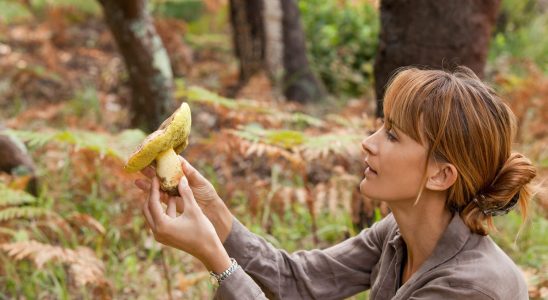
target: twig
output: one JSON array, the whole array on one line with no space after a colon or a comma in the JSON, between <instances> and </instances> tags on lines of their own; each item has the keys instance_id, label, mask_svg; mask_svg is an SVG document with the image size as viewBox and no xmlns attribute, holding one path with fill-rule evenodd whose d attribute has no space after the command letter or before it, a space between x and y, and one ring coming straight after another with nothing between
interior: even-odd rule
<instances>
[{"instance_id":1,"label":"twig","mask_svg":"<svg viewBox=\"0 0 548 300\"><path fill-rule=\"evenodd\" d=\"M170 276L169 277L169 272L165 257L164 250L163 246L160 250L160 254L162 265L163 270L164 272L164 276L166 281L166 285L168 298L169 300L173 300Z\"/></svg>"}]
</instances>

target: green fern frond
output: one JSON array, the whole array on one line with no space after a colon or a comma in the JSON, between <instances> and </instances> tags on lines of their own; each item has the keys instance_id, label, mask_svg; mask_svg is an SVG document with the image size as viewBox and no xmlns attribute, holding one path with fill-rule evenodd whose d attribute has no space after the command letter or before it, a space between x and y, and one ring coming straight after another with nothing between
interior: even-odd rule
<instances>
[{"instance_id":1,"label":"green fern frond","mask_svg":"<svg viewBox=\"0 0 548 300\"><path fill-rule=\"evenodd\" d=\"M57 142L69 144L74 145L76 149L85 149L94 151L100 154L101 156L106 155L110 155L117 156L115 151L109 147L107 137L100 135L96 133L83 131L60 131L55 136L55 141Z\"/></svg>"},{"instance_id":2,"label":"green fern frond","mask_svg":"<svg viewBox=\"0 0 548 300\"><path fill-rule=\"evenodd\" d=\"M4 184L0 182L0 207L4 206L17 205L29 203L32 203L36 201L35 197L25 192L11 189Z\"/></svg>"},{"instance_id":3,"label":"green fern frond","mask_svg":"<svg viewBox=\"0 0 548 300\"><path fill-rule=\"evenodd\" d=\"M290 114L291 121L294 123L300 124L300 123L311 126L318 127L324 126L325 122L322 120L318 118L300 112L296 112Z\"/></svg>"},{"instance_id":4,"label":"green fern frond","mask_svg":"<svg viewBox=\"0 0 548 300\"><path fill-rule=\"evenodd\" d=\"M321 156L326 156L330 154L349 154L353 152L352 149L357 147L363 137L352 132L331 133L320 135L308 135L300 131L288 130L277 130L265 129L256 124L250 124L232 132L237 136L245 140L253 142L257 142L286 149L290 149L295 152L302 152L307 159L314 159Z\"/></svg>"},{"instance_id":5,"label":"green fern frond","mask_svg":"<svg viewBox=\"0 0 548 300\"><path fill-rule=\"evenodd\" d=\"M191 86L186 89L182 88L177 89L181 96L185 96L189 102L194 102L219 105L230 109L234 109L238 108L238 104L236 100L223 97L208 90L200 87L195 86Z\"/></svg>"},{"instance_id":6,"label":"green fern frond","mask_svg":"<svg viewBox=\"0 0 548 300\"><path fill-rule=\"evenodd\" d=\"M14 219L19 219L21 218L26 219L30 219L50 214L50 211L48 209L40 207L25 206L21 207L9 207L0 211L0 222L9 220Z\"/></svg>"},{"instance_id":7,"label":"green fern frond","mask_svg":"<svg viewBox=\"0 0 548 300\"><path fill-rule=\"evenodd\" d=\"M190 102L194 102L207 104L214 105L219 105L227 108L233 110L244 110L252 112L265 114L269 114L273 113L272 107L264 107L259 105L253 101L249 100L241 99L232 99L221 96L206 89L196 86L192 86L185 90L180 91L186 98Z\"/></svg>"},{"instance_id":8,"label":"green fern frond","mask_svg":"<svg viewBox=\"0 0 548 300\"><path fill-rule=\"evenodd\" d=\"M245 99L232 99L221 96L206 89L196 86L185 87L184 83L179 82L177 85L176 97L185 99L190 102L201 103L211 105L216 105L224 107L230 110L242 110L248 112L274 116L281 119L296 123L314 126L321 126L325 123L321 120L312 116L299 112L291 113L281 111L271 105L265 106L264 103Z\"/></svg>"},{"instance_id":9,"label":"green fern frond","mask_svg":"<svg viewBox=\"0 0 548 300\"><path fill-rule=\"evenodd\" d=\"M3 132L7 135L14 137L23 141L27 143L30 148L40 148L52 141L55 137L55 133L49 132L36 132L32 131L12 130L7 130Z\"/></svg>"},{"instance_id":10,"label":"green fern frond","mask_svg":"<svg viewBox=\"0 0 548 300\"><path fill-rule=\"evenodd\" d=\"M261 142L270 145L277 146L288 149L301 145L304 141L306 137L303 133L298 131L292 130L279 130L265 129L260 126L255 124L252 124L247 126L243 127L239 130L234 131L235 134L241 138L254 142Z\"/></svg>"},{"instance_id":11,"label":"green fern frond","mask_svg":"<svg viewBox=\"0 0 548 300\"><path fill-rule=\"evenodd\" d=\"M346 133L334 134L330 133L325 135L314 136L306 139L306 141L299 149L307 160L311 160L320 157L325 157L330 154L345 155L352 154L359 143L363 137L361 135L350 133Z\"/></svg>"},{"instance_id":12,"label":"green fern frond","mask_svg":"<svg viewBox=\"0 0 548 300\"><path fill-rule=\"evenodd\" d=\"M78 130L65 130L57 131L39 132L16 130L6 130L5 133L20 139L27 143L30 148L39 148L44 146L49 143L54 143L71 145L78 149L85 149L97 152L102 156L108 155L120 158L124 158L130 149L135 148L138 144L145 136L143 132L139 130L126 130L117 135L109 135L109 134Z\"/></svg>"},{"instance_id":13,"label":"green fern frond","mask_svg":"<svg viewBox=\"0 0 548 300\"><path fill-rule=\"evenodd\" d=\"M296 146L300 145L304 142L305 138L304 134L302 132L291 130L276 130L274 131L269 131L266 135L266 140L269 144L278 146L286 148L292 148Z\"/></svg>"}]
</instances>

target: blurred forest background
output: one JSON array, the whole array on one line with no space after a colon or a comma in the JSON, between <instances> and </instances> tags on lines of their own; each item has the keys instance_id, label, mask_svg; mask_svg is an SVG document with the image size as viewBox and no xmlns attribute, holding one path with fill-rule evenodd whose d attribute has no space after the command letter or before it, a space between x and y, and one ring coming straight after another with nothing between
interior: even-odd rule
<instances>
[{"instance_id":1,"label":"blurred forest background","mask_svg":"<svg viewBox=\"0 0 548 300\"><path fill-rule=\"evenodd\" d=\"M317 0L244 1L240 0L0 0L0 299L211 299L215 288L200 262L180 251L160 246L147 230L140 209L144 196L132 183L140 174L126 174L122 167L129 152L183 101L189 102L194 117L189 146L182 154L212 181L233 212L247 227L286 251L325 247L352 236L386 214L385 206L363 199L356 190L364 169L360 141L378 126L384 82L397 66L412 64L449 69L456 64L466 64L496 88L520 120L515 148L533 160L539 170L539 183L548 178L548 0L525 0L479 1ZM531 204L530 217L521 231L519 211L496 219L497 232L491 235L524 271L532 299L548 299L548 193L545 186ZM366 291L352 299L367 299Z\"/></svg>"}]
</instances>

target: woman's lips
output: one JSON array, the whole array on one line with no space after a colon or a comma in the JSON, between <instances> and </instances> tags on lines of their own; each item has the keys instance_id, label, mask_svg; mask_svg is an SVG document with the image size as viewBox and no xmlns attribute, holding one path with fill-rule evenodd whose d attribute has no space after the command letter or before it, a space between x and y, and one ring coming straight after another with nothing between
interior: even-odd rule
<instances>
[{"instance_id":1,"label":"woman's lips","mask_svg":"<svg viewBox=\"0 0 548 300\"><path fill-rule=\"evenodd\" d=\"M377 174L377 172L372 168L371 167L367 161L365 162L366 166L365 170L364 172L365 176L376 176Z\"/></svg>"}]
</instances>

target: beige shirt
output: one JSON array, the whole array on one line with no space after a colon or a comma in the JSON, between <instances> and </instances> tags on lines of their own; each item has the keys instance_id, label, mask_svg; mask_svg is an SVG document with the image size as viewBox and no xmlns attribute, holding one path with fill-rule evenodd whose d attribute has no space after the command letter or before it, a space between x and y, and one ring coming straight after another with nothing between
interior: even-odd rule
<instances>
[{"instance_id":1,"label":"beige shirt","mask_svg":"<svg viewBox=\"0 0 548 300\"><path fill-rule=\"evenodd\" d=\"M370 299L504 299L513 300L528 299L527 285L521 272L509 257L487 236L483 236L472 233L456 213L435 248L432 254L404 285L399 286L402 262L406 254L405 245L393 216L391 214L356 236L324 250L298 251L292 254L277 249L260 237L250 232L239 222L235 219L231 231L224 245L230 256L235 258L242 267L223 282L218 289L214 299L270 299L343 299L370 288Z\"/></svg>"}]
</instances>

